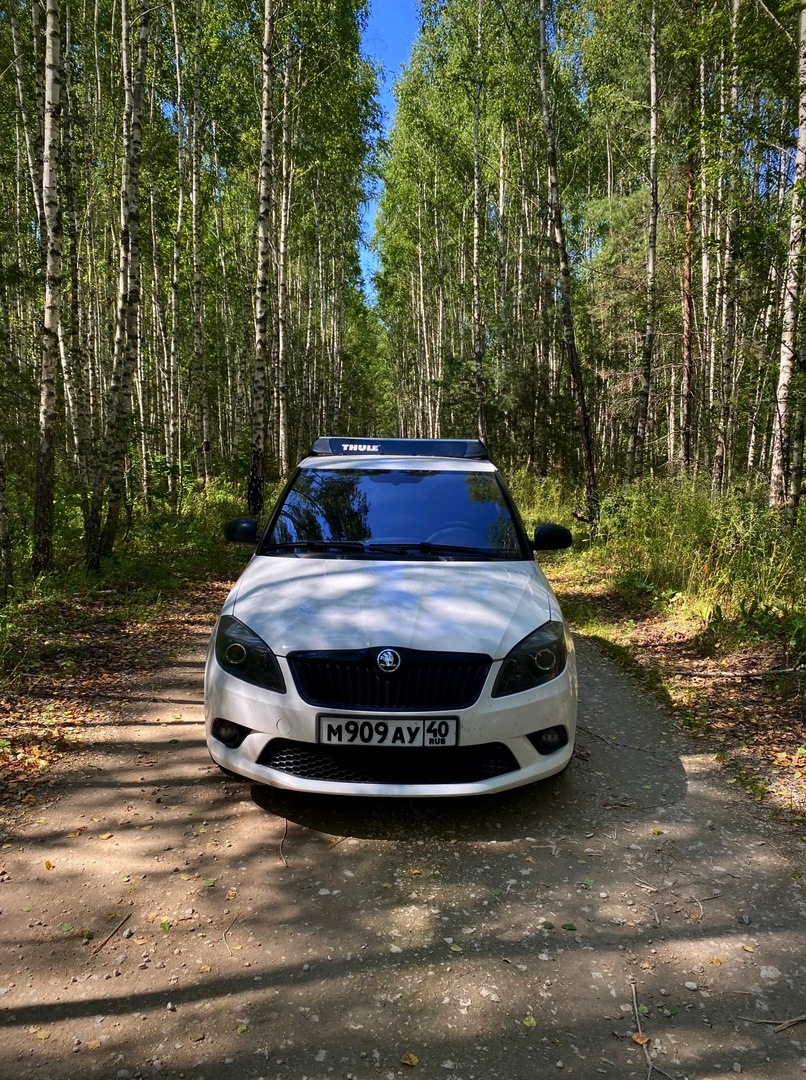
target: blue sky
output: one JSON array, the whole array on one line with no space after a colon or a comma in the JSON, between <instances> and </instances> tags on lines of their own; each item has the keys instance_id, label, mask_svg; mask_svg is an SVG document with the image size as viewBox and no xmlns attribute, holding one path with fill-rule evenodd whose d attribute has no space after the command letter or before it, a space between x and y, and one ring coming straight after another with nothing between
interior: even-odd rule
<instances>
[{"instance_id":1,"label":"blue sky","mask_svg":"<svg viewBox=\"0 0 806 1080\"><path fill-rule=\"evenodd\" d=\"M382 67L380 94L381 105L386 115L387 128L392 121L394 108L392 88L402 66L408 62L411 49L419 28L418 0L371 0L368 22L364 35L363 50L367 57L379 62ZM368 297L373 298L370 276L377 265L373 255L365 249L362 253L361 261ZM365 239L370 238L377 203L373 201L364 209L363 220Z\"/></svg>"}]
</instances>

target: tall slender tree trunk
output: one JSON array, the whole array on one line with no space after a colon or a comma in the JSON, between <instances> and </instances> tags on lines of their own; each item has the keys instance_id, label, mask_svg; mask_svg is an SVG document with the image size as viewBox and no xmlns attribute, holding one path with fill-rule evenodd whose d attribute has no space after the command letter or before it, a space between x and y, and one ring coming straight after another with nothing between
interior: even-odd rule
<instances>
[{"instance_id":1,"label":"tall slender tree trunk","mask_svg":"<svg viewBox=\"0 0 806 1080\"><path fill-rule=\"evenodd\" d=\"M540 0L540 81L543 117L547 148L549 180L549 200L554 242L559 264L559 283L565 346L571 375L578 422L586 493L586 510L588 523L595 529L599 514L599 497L590 418L587 408L580 361L577 349L571 295L571 271L564 230L560 197L556 146L552 121L548 85L547 60L546 0Z\"/></svg>"},{"instance_id":2,"label":"tall slender tree trunk","mask_svg":"<svg viewBox=\"0 0 806 1080\"><path fill-rule=\"evenodd\" d=\"M804 226L803 216L804 186L806 182L806 0L801 0L799 28L799 56L798 69L799 91L799 128L790 219L789 244L783 285L781 341L779 359L779 372L774 405L769 496L770 507L785 509L793 521L797 510L797 502L789 482L789 442L790 388L798 346L798 317L802 286Z\"/></svg>"},{"instance_id":3,"label":"tall slender tree trunk","mask_svg":"<svg viewBox=\"0 0 806 1080\"><path fill-rule=\"evenodd\" d=\"M278 464L281 475L286 476L289 466L289 439L288 388L289 346L288 239L294 169L291 154L291 127L292 123L290 94L291 58L286 54L283 75L283 100L281 130L280 199L277 250L277 434Z\"/></svg>"},{"instance_id":4,"label":"tall slender tree trunk","mask_svg":"<svg viewBox=\"0 0 806 1080\"><path fill-rule=\"evenodd\" d=\"M0 585L2 589L2 602L8 599L9 590L13 588L14 583L13 562L13 555L7 491L7 475L5 451L5 441L1 430L0 433Z\"/></svg>"},{"instance_id":5,"label":"tall slender tree trunk","mask_svg":"<svg viewBox=\"0 0 806 1080\"><path fill-rule=\"evenodd\" d=\"M694 243L694 224L696 189L696 159L692 131L690 131L686 165L686 194L684 224L684 244L682 294L682 361L680 401L680 467L685 473L690 470L692 463L692 433L694 346L693 249ZM688 113L690 123L693 127L695 119L696 85L696 74L693 72L688 95ZM698 4L694 1L695 25Z\"/></svg>"},{"instance_id":6,"label":"tall slender tree trunk","mask_svg":"<svg viewBox=\"0 0 806 1080\"><path fill-rule=\"evenodd\" d=\"M483 0L477 0L476 69L473 103L473 238L472 261L472 326L476 408L478 437L482 440L486 439L485 395L483 363L484 359L484 334L481 295L481 278L480 255L482 200L480 130L480 114L482 83L482 26Z\"/></svg>"},{"instance_id":7,"label":"tall slender tree trunk","mask_svg":"<svg viewBox=\"0 0 806 1080\"><path fill-rule=\"evenodd\" d=\"M647 307L641 361L641 383L633 419L627 459L627 480L633 480L642 477L644 465L654 346L656 313L656 264L657 226L659 210L657 156L658 144L657 38L657 19L656 6L653 1L650 18L650 47L649 54L650 98L649 179L650 202L648 228L646 293Z\"/></svg>"},{"instance_id":8,"label":"tall slender tree trunk","mask_svg":"<svg viewBox=\"0 0 806 1080\"><path fill-rule=\"evenodd\" d=\"M202 13L201 0L196 0L194 48L192 126L191 183L193 278L192 300L193 314L194 396L198 414L197 433L197 476L206 485L211 477L211 449L209 411L209 397L204 335L204 300L203 289L202 234L203 222L202 211L201 170L201 81Z\"/></svg>"},{"instance_id":9,"label":"tall slender tree trunk","mask_svg":"<svg viewBox=\"0 0 806 1080\"><path fill-rule=\"evenodd\" d=\"M736 201L735 161L732 154L728 167L729 171L727 179L722 185L723 198L727 197L727 208L724 214L724 242L721 272L721 286L719 290L721 317L721 334L718 371L716 378L718 414L717 433L712 476L712 491L722 494L728 482L730 463L729 459L733 405L733 384L735 361L737 310L735 259ZM733 123L738 115L738 33L740 0L733 0L731 18L731 54L729 96L730 118L723 117L723 124Z\"/></svg>"},{"instance_id":10,"label":"tall slender tree trunk","mask_svg":"<svg viewBox=\"0 0 806 1080\"><path fill-rule=\"evenodd\" d=\"M67 63L64 68L64 82L62 128L62 171L64 179L64 216L68 241L69 263L69 331L64 328L65 310L66 305L62 305L62 327L60 333L61 360L66 402L73 435L73 449L78 479L83 521L86 529L89 518L89 491L90 485L89 466L91 417L85 373L85 360L81 331L81 304L82 282L79 270L79 254L78 199L76 185L74 112L75 106L70 69ZM72 21L69 6L64 23L64 52L69 56L73 47Z\"/></svg>"},{"instance_id":11,"label":"tall slender tree trunk","mask_svg":"<svg viewBox=\"0 0 806 1080\"><path fill-rule=\"evenodd\" d=\"M118 532L125 493L125 463L128 446L132 405L132 382L139 342L139 316L141 289L140 252L139 181L141 157L143 100L149 31L149 0L141 0L136 63L131 58L131 32L134 21L130 16L128 0L123 0L121 10L122 56L125 90L120 211L120 239L117 310L112 378L109 385L106 420L90 508L90 524L87 537L87 566L91 571L99 569L103 557L111 553ZM104 497L108 493L106 520L101 528Z\"/></svg>"},{"instance_id":12,"label":"tall slender tree trunk","mask_svg":"<svg viewBox=\"0 0 806 1080\"><path fill-rule=\"evenodd\" d=\"M257 517L264 505L266 412L266 379L269 356L269 308L268 304L271 269L270 248L273 136L273 61L274 13L273 0L264 0L264 24L262 44L262 84L261 137L258 188L257 236L258 241L255 301L255 359L252 388L251 429L251 452L247 494L248 511Z\"/></svg>"},{"instance_id":13,"label":"tall slender tree trunk","mask_svg":"<svg viewBox=\"0 0 806 1080\"><path fill-rule=\"evenodd\" d=\"M57 416L57 378L60 359L60 335L62 292L62 232L60 192L61 32L60 0L48 0L46 14L44 152L42 174L42 201L46 230L45 292L40 381L39 436L38 442L34 504L32 570L35 575L48 572L53 568L53 548L56 428Z\"/></svg>"},{"instance_id":14,"label":"tall slender tree trunk","mask_svg":"<svg viewBox=\"0 0 806 1080\"><path fill-rule=\"evenodd\" d=\"M166 381L167 386L168 440L168 482L169 496L173 507L177 506L179 483L179 407L178 392L180 309L180 280L185 197L185 152L186 134L182 55L176 0L172 0L171 7L174 42L174 56L177 97L176 104L177 148L177 209L172 248L170 296L170 340Z\"/></svg>"}]
</instances>

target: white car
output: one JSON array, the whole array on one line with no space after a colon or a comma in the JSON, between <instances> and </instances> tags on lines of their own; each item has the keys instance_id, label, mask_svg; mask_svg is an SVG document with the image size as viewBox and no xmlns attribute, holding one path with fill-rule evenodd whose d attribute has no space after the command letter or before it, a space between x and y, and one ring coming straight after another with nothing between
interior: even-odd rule
<instances>
[{"instance_id":1,"label":"white car","mask_svg":"<svg viewBox=\"0 0 806 1080\"><path fill-rule=\"evenodd\" d=\"M222 769L264 784L309 793L388 796L460 796L503 791L556 774L567 766L574 747L577 689L573 643L554 594L534 559L534 551L570 546L571 533L557 525L540 525L531 541L498 473L479 441L321 437L297 467L260 535L254 518L239 519L226 527L227 539L258 545L255 553L226 600L211 639L205 674L206 734L211 757Z\"/></svg>"}]
</instances>

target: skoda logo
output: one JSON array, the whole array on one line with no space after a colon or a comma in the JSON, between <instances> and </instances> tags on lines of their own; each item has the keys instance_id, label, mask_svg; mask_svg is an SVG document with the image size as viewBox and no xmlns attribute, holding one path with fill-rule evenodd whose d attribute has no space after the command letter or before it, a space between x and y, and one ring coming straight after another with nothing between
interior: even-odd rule
<instances>
[{"instance_id":1,"label":"skoda logo","mask_svg":"<svg viewBox=\"0 0 806 1080\"><path fill-rule=\"evenodd\" d=\"M377 664L381 672L389 674L394 673L400 667L401 661L400 655L394 649L388 648L379 652L376 659Z\"/></svg>"}]
</instances>

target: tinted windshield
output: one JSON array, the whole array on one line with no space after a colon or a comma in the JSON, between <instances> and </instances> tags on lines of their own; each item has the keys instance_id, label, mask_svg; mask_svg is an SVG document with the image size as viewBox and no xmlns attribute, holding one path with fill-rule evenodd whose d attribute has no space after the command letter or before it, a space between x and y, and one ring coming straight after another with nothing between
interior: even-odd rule
<instances>
[{"instance_id":1,"label":"tinted windshield","mask_svg":"<svg viewBox=\"0 0 806 1080\"><path fill-rule=\"evenodd\" d=\"M516 559L524 557L518 537L518 531L497 476L489 472L436 471L391 469L301 469L285 498L260 551L267 555L281 548L294 553L297 548L331 545L335 555L340 544L346 554L416 557L476 557Z\"/></svg>"}]
</instances>

